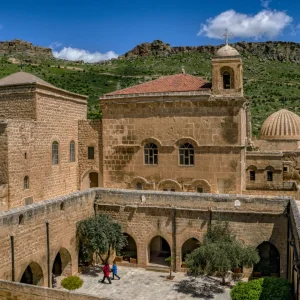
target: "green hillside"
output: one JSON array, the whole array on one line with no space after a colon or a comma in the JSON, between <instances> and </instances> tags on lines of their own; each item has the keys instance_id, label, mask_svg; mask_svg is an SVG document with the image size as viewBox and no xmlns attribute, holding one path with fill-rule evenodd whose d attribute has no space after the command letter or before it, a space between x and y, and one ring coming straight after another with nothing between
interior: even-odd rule
<instances>
[{"instance_id":1,"label":"green hillside","mask_svg":"<svg viewBox=\"0 0 300 300\"><path fill-rule=\"evenodd\" d=\"M77 93L89 95L89 118L96 118L100 115L96 104L99 95L157 78L161 76L179 73L183 65L187 73L211 80L211 68L210 63L211 53L194 53L178 53L162 56L155 56L133 57L126 59L122 58L101 64L77 64L53 59L36 63L26 63L22 68L27 72L32 73L58 87ZM253 134L258 135L262 123L266 117L275 111L283 107L300 114L299 102L300 96L300 68L298 62L282 62L248 54L243 58L244 66L244 81L245 95L252 98L251 112L252 111ZM0 60L0 79L21 69L20 65L9 62L5 55Z\"/></svg>"}]
</instances>

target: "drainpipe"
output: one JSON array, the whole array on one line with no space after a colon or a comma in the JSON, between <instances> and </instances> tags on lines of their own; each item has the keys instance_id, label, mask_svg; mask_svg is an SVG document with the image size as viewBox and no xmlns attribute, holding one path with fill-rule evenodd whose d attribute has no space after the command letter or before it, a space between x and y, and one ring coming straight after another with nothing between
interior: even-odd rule
<instances>
[{"instance_id":1,"label":"drainpipe","mask_svg":"<svg viewBox=\"0 0 300 300\"><path fill-rule=\"evenodd\" d=\"M97 212L97 207L96 200L94 200L94 205L93 203L94 209L94 214L96 218Z\"/></svg>"},{"instance_id":2,"label":"drainpipe","mask_svg":"<svg viewBox=\"0 0 300 300\"><path fill-rule=\"evenodd\" d=\"M289 236L290 230L290 221L289 216L290 216L289 212L290 208L288 205L287 210L287 215L286 213L287 219L287 251L286 249L287 253L287 258L286 263L287 267L286 268L286 277L289 281L289 271L290 267L289 265L290 257L289 253L290 247L290 243L289 239L290 240Z\"/></svg>"},{"instance_id":3,"label":"drainpipe","mask_svg":"<svg viewBox=\"0 0 300 300\"><path fill-rule=\"evenodd\" d=\"M11 258L12 274L12 280L14 283L15 279L15 265L14 250L14 236L10 236L11 244Z\"/></svg>"},{"instance_id":4,"label":"drainpipe","mask_svg":"<svg viewBox=\"0 0 300 300\"><path fill-rule=\"evenodd\" d=\"M176 225L176 215L177 211L175 207L173 210L173 221L172 223L173 227L173 231L172 229L173 233L173 271L176 272L176 260L177 262L176 255L176 245L177 247L176 238L176 233L177 235L176 230L177 230Z\"/></svg>"},{"instance_id":5,"label":"drainpipe","mask_svg":"<svg viewBox=\"0 0 300 300\"><path fill-rule=\"evenodd\" d=\"M51 274L50 271L50 251L49 234L49 221L46 221L46 232L47 248L47 263L48 279L48 286L50 289L50 277L51 279L50 274Z\"/></svg>"},{"instance_id":6,"label":"drainpipe","mask_svg":"<svg viewBox=\"0 0 300 300\"><path fill-rule=\"evenodd\" d=\"M210 206L208 209L209 214L208 227L208 232L211 228L212 220L212 209Z\"/></svg>"}]
</instances>

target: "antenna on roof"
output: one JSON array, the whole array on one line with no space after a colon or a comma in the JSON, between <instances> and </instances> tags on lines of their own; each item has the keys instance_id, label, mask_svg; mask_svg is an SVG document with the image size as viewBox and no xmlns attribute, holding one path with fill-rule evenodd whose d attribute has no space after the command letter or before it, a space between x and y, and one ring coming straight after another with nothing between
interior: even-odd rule
<instances>
[{"instance_id":1,"label":"antenna on roof","mask_svg":"<svg viewBox=\"0 0 300 300\"><path fill-rule=\"evenodd\" d=\"M183 74L185 74L185 70L183 65L182 67L181 72Z\"/></svg>"}]
</instances>

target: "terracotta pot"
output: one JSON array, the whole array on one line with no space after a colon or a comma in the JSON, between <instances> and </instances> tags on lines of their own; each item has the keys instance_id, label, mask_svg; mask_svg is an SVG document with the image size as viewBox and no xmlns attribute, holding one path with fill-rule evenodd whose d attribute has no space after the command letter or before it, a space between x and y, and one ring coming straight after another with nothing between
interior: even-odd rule
<instances>
[{"instance_id":1,"label":"terracotta pot","mask_svg":"<svg viewBox=\"0 0 300 300\"><path fill-rule=\"evenodd\" d=\"M136 264L137 263L137 259L133 258L130 258L130 263Z\"/></svg>"},{"instance_id":2,"label":"terracotta pot","mask_svg":"<svg viewBox=\"0 0 300 300\"><path fill-rule=\"evenodd\" d=\"M253 272L253 277L256 278L260 278L261 276L261 272Z\"/></svg>"},{"instance_id":3,"label":"terracotta pot","mask_svg":"<svg viewBox=\"0 0 300 300\"><path fill-rule=\"evenodd\" d=\"M115 261L118 262L122 262L123 260L123 256L115 256Z\"/></svg>"}]
</instances>

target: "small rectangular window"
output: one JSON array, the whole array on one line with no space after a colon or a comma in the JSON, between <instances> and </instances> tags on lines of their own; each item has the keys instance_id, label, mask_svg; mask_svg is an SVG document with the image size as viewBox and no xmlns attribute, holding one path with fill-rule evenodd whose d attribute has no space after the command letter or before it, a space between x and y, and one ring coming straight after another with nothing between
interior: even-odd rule
<instances>
[{"instance_id":1,"label":"small rectangular window","mask_svg":"<svg viewBox=\"0 0 300 300\"><path fill-rule=\"evenodd\" d=\"M175 189L173 188L171 188L171 192L175 192Z\"/></svg>"},{"instance_id":2,"label":"small rectangular window","mask_svg":"<svg viewBox=\"0 0 300 300\"><path fill-rule=\"evenodd\" d=\"M288 167L283 167L283 171L286 172L288 172Z\"/></svg>"},{"instance_id":3,"label":"small rectangular window","mask_svg":"<svg viewBox=\"0 0 300 300\"><path fill-rule=\"evenodd\" d=\"M88 147L88 159L94 159L94 147Z\"/></svg>"},{"instance_id":4,"label":"small rectangular window","mask_svg":"<svg viewBox=\"0 0 300 300\"><path fill-rule=\"evenodd\" d=\"M268 171L267 174L267 181L273 181L273 172L272 171Z\"/></svg>"},{"instance_id":5,"label":"small rectangular window","mask_svg":"<svg viewBox=\"0 0 300 300\"><path fill-rule=\"evenodd\" d=\"M253 171L250 171L250 181L255 181L255 174L256 176L255 171L251 170Z\"/></svg>"}]
</instances>

